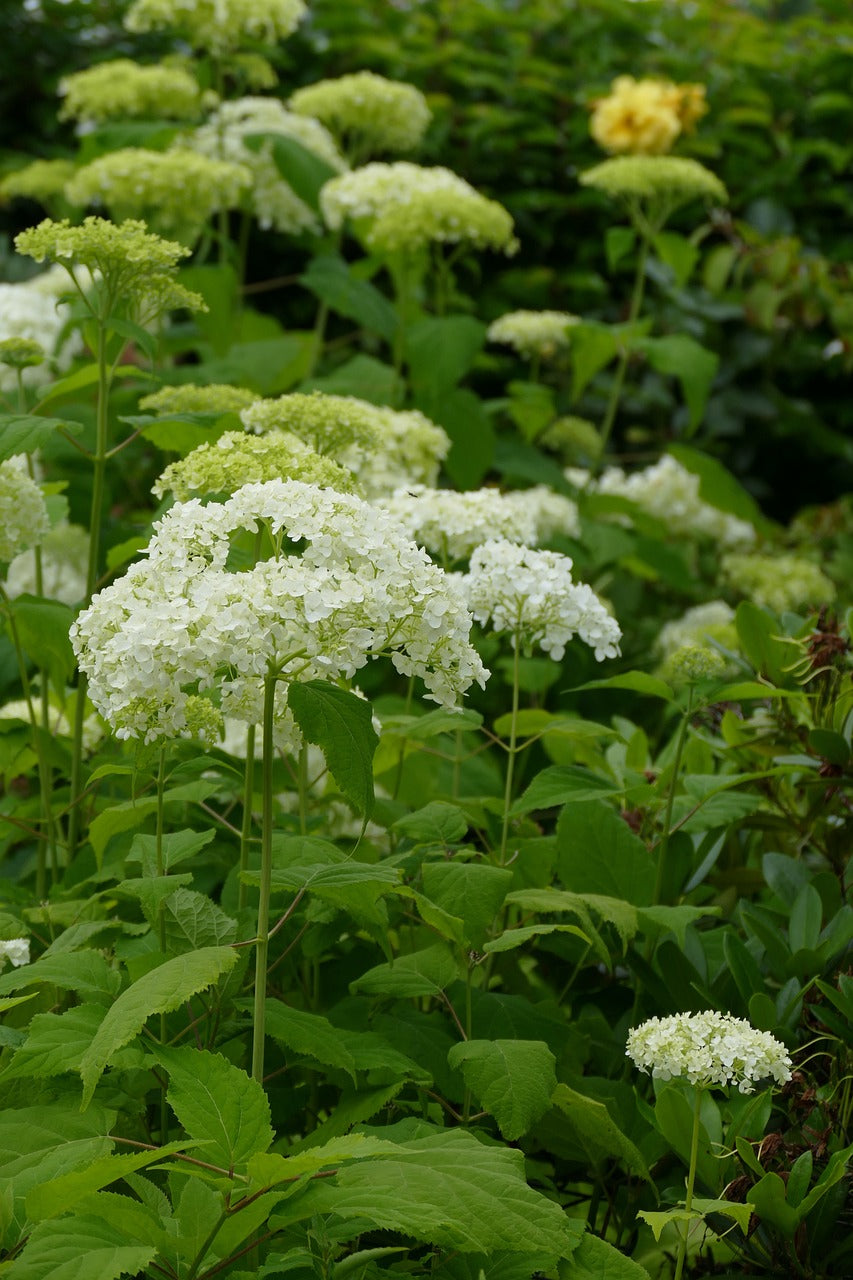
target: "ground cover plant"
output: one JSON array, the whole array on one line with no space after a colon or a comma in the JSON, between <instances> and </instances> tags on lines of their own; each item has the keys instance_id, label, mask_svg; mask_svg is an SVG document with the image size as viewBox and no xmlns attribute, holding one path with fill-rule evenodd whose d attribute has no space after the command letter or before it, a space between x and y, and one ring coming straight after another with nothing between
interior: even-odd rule
<instances>
[{"instance_id":1,"label":"ground cover plant","mask_svg":"<svg viewBox=\"0 0 853 1280\"><path fill-rule=\"evenodd\" d=\"M853 1093L850 855L851 761L849 410L837 390L851 363L848 241L836 228L850 143L815 133L830 109L846 119L850 32L828 3L767 16L742 6L490 3L367 6L281 0L134 0L129 5L75 6L40 133L6 151L0 190L9 238L0 293L0 1079L0 1273L10 1280L443 1277L448 1280L850 1275ZM776 77L781 56L815 91L805 106ZM735 62L703 67L696 49L739 49Z\"/></svg>"}]
</instances>

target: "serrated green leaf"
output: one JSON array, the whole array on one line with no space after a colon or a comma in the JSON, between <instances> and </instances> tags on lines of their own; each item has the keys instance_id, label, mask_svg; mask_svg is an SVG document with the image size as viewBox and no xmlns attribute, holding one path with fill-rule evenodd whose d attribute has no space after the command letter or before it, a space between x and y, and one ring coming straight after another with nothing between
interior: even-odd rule
<instances>
[{"instance_id":1,"label":"serrated green leaf","mask_svg":"<svg viewBox=\"0 0 853 1280\"><path fill-rule=\"evenodd\" d=\"M237 922L229 916L207 896L185 887L179 887L163 900L162 907L167 937L171 950L189 949L196 950L202 947L223 945L234 942L237 936Z\"/></svg>"},{"instance_id":2,"label":"serrated green leaf","mask_svg":"<svg viewBox=\"0 0 853 1280\"><path fill-rule=\"evenodd\" d=\"M659 698L669 702L674 701L674 694L672 689L665 681L641 671L631 671L605 678L586 682L581 685L573 687L569 692L579 692L587 690L602 689L624 690Z\"/></svg>"},{"instance_id":3,"label":"serrated green leaf","mask_svg":"<svg viewBox=\"0 0 853 1280\"><path fill-rule=\"evenodd\" d=\"M651 1179L645 1160L635 1144L627 1137L611 1115L604 1103L576 1091L565 1084L557 1084L550 1100L563 1114L572 1130L575 1138L595 1166L601 1166L602 1162L609 1159L618 1159L633 1173L648 1181Z\"/></svg>"},{"instance_id":4,"label":"serrated green leaf","mask_svg":"<svg viewBox=\"0 0 853 1280\"><path fill-rule=\"evenodd\" d=\"M341 791L361 815L369 816L374 802L372 761L379 739L373 727L370 703L325 681L316 680L307 682L292 682L288 688L288 705L306 740L322 749L329 769Z\"/></svg>"},{"instance_id":5,"label":"serrated green leaf","mask_svg":"<svg viewBox=\"0 0 853 1280\"><path fill-rule=\"evenodd\" d=\"M35 1015L30 1024L26 1039L2 1073L2 1078L6 1080L18 1078L43 1078L76 1070L103 1017L103 1007L92 1004L82 1004L62 1013L47 1013Z\"/></svg>"},{"instance_id":6,"label":"serrated green leaf","mask_svg":"<svg viewBox=\"0 0 853 1280\"><path fill-rule=\"evenodd\" d=\"M621 1253L614 1246L587 1231L570 1258L560 1264L559 1274L560 1280L649 1280L646 1269Z\"/></svg>"},{"instance_id":7,"label":"serrated green leaf","mask_svg":"<svg viewBox=\"0 0 853 1280\"><path fill-rule=\"evenodd\" d=\"M70 435L78 435L83 428L81 423L55 418L46 418L35 415L19 414L0 414L0 462L15 455L32 453L48 444L58 430Z\"/></svg>"},{"instance_id":8,"label":"serrated green leaf","mask_svg":"<svg viewBox=\"0 0 853 1280\"><path fill-rule=\"evenodd\" d=\"M161 1160L176 1152L185 1150L189 1144L185 1142L172 1142L156 1149L131 1154L109 1155L101 1157L82 1169L70 1171L34 1188L26 1197L26 1213L32 1221L55 1219L79 1205L83 1198L110 1185L126 1176Z\"/></svg>"},{"instance_id":9,"label":"serrated green leaf","mask_svg":"<svg viewBox=\"0 0 853 1280\"><path fill-rule=\"evenodd\" d=\"M688 1211L684 1208L677 1208L666 1211L649 1211L639 1210L636 1215L648 1224L653 1233L655 1240L659 1241L663 1230L669 1223L689 1223L701 1220L702 1216L697 1210Z\"/></svg>"},{"instance_id":10,"label":"serrated green leaf","mask_svg":"<svg viewBox=\"0 0 853 1280\"><path fill-rule=\"evenodd\" d=\"M351 991L361 991L371 994L385 994L403 997L430 995L437 996L458 977L458 965L449 949L444 944L438 944L422 950L398 957L393 963L381 964L369 970L350 984Z\"/></svg>"},{"instance_id":11,"label":"serrated green leaf","mask_svg":"<svg viewBox=\"0 0 853 1280\"><path fill-rule=\"evenodd\" d=\"M157 797L147 797L113 805L96 816L89 826L89 839L99 865L109 840L115 835L138 826L157 809ZM219 783L212 779L199 778L164 791L163 802L165 806L204 801L218 789Z\"/></svg>"},{"instance_id":12,"label":"serrated green leaf","mask_svg":"<svg viewBox=\"0 0 853 1280\"><path fill-rule=\"evenodd\" d=\"M555 765L547 767L536 776L510 810L511 817L523 816L534 810L551 808L571 802L586 801L616 794L620 791L615 784L580 767Z\"/></svg>"},{"instance_id":13,"label":"serrated green leaf","mask_svg":"<svg viewBox=\"0 0 853 1280\"><path fill-rule=\"evenodd\" d=\"M590 943L590 937L576 926L568 925L540 924L510 929L506 931L498 937L484 944L483 951L488 954L509 951L523 945L532 938L553 933L568 933L580 938L586 943Z\"/></svg>"},{"instance_id":14,"label":"serrated green leaf","mask_svg":"<svg viewBox=\"0 0 853 1280\"><path fill-rule=\"evenodd\" d=\"M377 333L388 340L392 339L398 325L397 316L393 306L384 295L369 282L356 277L347 263L340 257L323 255L313 258L299 279L300 283L310 290L334 312L356 321L366 329Z\"/></svg>"},{"instance_id":15,"label":"serrated green leaf","mask_svg":"<svg viewBox=\"0 0 853 1280\"><path fill-rule=\"evenodd\" d=\"M588 384L616 355L619 349L619 342L615 333L607 326L590 322L585 322L572 327L572 401L576 402Z\"/></svg>"},{"instance_id":16,"label":"serrated green leaf","mask_svg":"<svg viewBox=\"0 0 853 1280\"><path fill-rule=\"evenodd\" d=\"M371 1159L383 1155L397 1155L398 1145L368 1135L360 1134L350 1134L330 1140L322 1145L288 1156L275 1153L262 1153L252 1156L248 1162L248 1174L253 1187L271 1187L284 1182L291 1182L355 1160Z\"/></svg>"},{"instance_id":17,"label":"serrated green leaf","mask_svg":"<svg viewBox=\"0 0 853 1280\"><path fill-rule=\"evenodd\" d=\"M425 806L392 823L391 830L409 838L419 844L432 843L443 845L452 844L463 839L468 829L468 822L461 810L456 806L443 801L432 801Z\"/></svg>"},{"instance_id":18,"label":"serrated green leaf","mask_svg":"<svg viewBox=\"0 0 853 1280\"><path fill-rule=\"evenodd\" d=\"M99 998L106 1003L114 999L121 986L121 977L100 952L85 950L68 955L61 954L45 955L38 960L0 976L0 995L23 989L38 983L52 984L63 990L75 991L85 997Z\"/></svg>"},{"instance_id":19,"label":"serrated green leaf","mask_svg":"<svg viewBox=\"0 0 853 1280\"><path fill-rule=\"evenodd\" d=\"M38 407L42 410L47 404L64 399L75 399L78 392L94 386L99 380L99 368L94 362L52 383L39 394ZM113 380L126 377L142 380L150 379L151 375L135 365L122 365L113 372Z\"/></svg>"},{"instance_id":20,"label":"serrated green leaf","mask_svg":"<svg viewBox=\"0 0 853 1280\"><path fill-rule=\"evenodd\" d=\"M478 863L466 863L454 861L423 864L422 877L424 892L429 899L445 911L463 921L463 940L476 949L481 947L497 916L512 882L512 870Z\"/></svg>"},{"instance_id":21,"label":"serrated green leaf","mask_svg":"<svg viewBox=\"0 0 853 1280\"><path fill-rule=\"evenodd\" d=\"M340 1038L339 1029L335 1027L322 1015L292 1008L275 999L268 999L266 1006L266 1034L276 1041L300 1055L307 1056L325 1065L342 1069L348 1073L355 1083L356 1064L352 1054Z\"/></svg>"},{"instance_id":22,"label":"serrated green leaf","mask_svg":"<svg viewBox=\"0 0 853 1280\"><path fill-rule=\"evenodd\" d=\"M212 829L200 832L189 829L163 833L161 844L163 867L167 872L180 863L209 845L215 837L216 832ZM126 858L128 862L139 861L142 865L143 874L147 876L158 875L157 858L157 840L155 836L141 833L134 836L131 846Z\"/></svg>"},{"instance_id":23,"label":"serrated green leaf","mask_svg":"<svg viewBox=\"0 0 853 1280\"><path fill-rule=\"evenodd\" d=\"M125 991L109 1009L81 1063L80 1072L83 1083L83 1108L88 1106L100 1077L117 1051L135 1037L153 1014L169 1012L179 1007L194 994L212 985L236 964L239 954L230 947L208 947L193 953L176 957L151 970Z\"/></svg>"},{"instance_id":24,"label":"serrated green leaf","mask_svg":"<svg viewBox=\"0 0 853 1280\"><path fill-rule=\"evenodd\" d=\"M78 1216L39 1224L31 1234L23 1251L14 1261L6 1274L10 1280L79 1280L82 1275L88 1280L117 1280L125 1274L136 1275L154 1259L157 1249L152 1245L129 1243L125 1235L96 1216Z\"/></svg>"},{"instance_id":25,"label":"serrated green leaf","mask_svg":"<svg viewBox=\"0 0 853 1280\"><path fill-rule=\"evenodd\" d=\"M456 315L447 317L427 317L410 326L406 334L406 355L415 397L431 399L442 396L453 389L467 372L484 345L486 327L472 316Z\"/></svg>"},{"instance_id":26,"label":"serrated green leaf","mask_svg":"<svg viewBox=\"0 0 853 1280\"><path fill-rule=\"evenodd\" d=\"M556 1087L555 1058L546 1043L539 1041L509 1040L467 1040L453 1047L447 1057L451 1068L460 1068L466 1083L482 1108L494 1117L502 1134L507 1141L515 1141L530 1130L549 1108L551 1095Z\"/></svg>"},{"instance_id":27,"label":"serrated green leaf","mask_svg":"<svg viewBox=\"0 0 853 1280\"><path fill-rule=\"evenodd\" d=\"M642 346L652 367L662 374L675 377L680 382L688 409L690 433L696 430L702 419L710 390L719 365L719 356L701 345L686 333L678 333L642 340Z\"/></svg>"},{"instance_id":28,"label":"serrated green leaf","mask_svg":"<svg viewBox=\"0 0 853 1280\"><path fill-rule=\"evenodd\" d=\"M651 906L656 878L655 862L645 845L613 808L602 800L565 805L557 824L557 871L563 885L580 894L595 894L626 901L634 906Z\"/></svg>"},{"instance_id":29,"label":"serrated green leaf","mask_svg":"<svg viewBox=\"0 0 853 1280\"><path fill-rule=\"evenodd\" d=\"M242 1172L251 1156L266 1151L273 1139L268 1099L261 1085L220 1054L188 1047L175 1048L160 1046L155 1053L170 1075L167 1100L183 1128L193 1140L205 1144L203 1155L205 1161L235 1172Z\"/></svg>"}]
</instances>

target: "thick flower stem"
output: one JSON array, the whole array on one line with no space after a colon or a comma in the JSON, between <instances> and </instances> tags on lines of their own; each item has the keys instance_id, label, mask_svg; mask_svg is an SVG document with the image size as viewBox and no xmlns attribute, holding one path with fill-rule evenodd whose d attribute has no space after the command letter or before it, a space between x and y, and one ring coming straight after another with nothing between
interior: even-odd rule
<instances>
[{"instance_id":1,"label":"thick flower stem","mask_svg":"<svg viewBox=\"0 0 853 1280\"><path fill-rule=\"evenodd\" d=\"M510 734L504 797L502 829L499 859L500 866L506 865L509 826L514 777L515 762L517 753L517 723L519 708L520 661L521 631L519 625L514 636L513 686Z\"/></svg>"},{"instance_id":2,"label":"thick flower stem","mask_svg":"<svg viewBox=\"0 0 853 1280\"><path fill-rule=\"evenodd\" d=\"M695 1087L695 1094L690 1156L685 1204L685 1211L689 1216L692 1207L698 1152L701 1101L703 1092L702 1087ZM680 1243L674 1280L681 1280L684 1268L690 1231L690 1220L688 1216Z\"/></svg>"},{"instance_id":3,"label":"thick flower stem","mask_svg":"<svg viewBox=\"0 0 853 1280\"><path fill-rule=\"evenodd\" d=\"M273 762L274 752L273 728L277 671L272 670L265 676L264 687L262 758L262 823L261 868L256 945L256 965L253 1016L253 1038L252 1075L259 1083L263 1083L265 1032L265 1012L269 931L269 912L271 877L272 845Z\"/></svg>"},{"instance_id":4,"label":"thick flower stem","mask_svg":"<svg viewBox=\"0 0 853 1280\"><path fill-rule=\"evenodd\" d=\"M616 370L600 432L600 452L594 472L600 469L603 464L608 443L615 422L630 353L627 341L623 341ZM642 303L645 281L645 270L648 253L648 239L641 235L633 287L629 307L628 322L629 326L637 319Z\"/></svg>"},{"instance_id":5,"label":"thick flower stem","mask_svg":"<svg viewBox=\"0 0 853 1280\"><path fill-rule=\"evenodd\" d=\"M89 553L87 571L85 603L90 602L99 574L101 530L108 438L108 408L111 374L107 358L107 329L104 321L99 321L97 345L98 387L96 417L96 447L92 458L93 464ZM68 862L73 859L79 841L83 743L87 687L88 682L84 673L80 672L78 683L73 732L72 757L70 780L70 807L68 838Z\"/></svg>"}]
</instances>

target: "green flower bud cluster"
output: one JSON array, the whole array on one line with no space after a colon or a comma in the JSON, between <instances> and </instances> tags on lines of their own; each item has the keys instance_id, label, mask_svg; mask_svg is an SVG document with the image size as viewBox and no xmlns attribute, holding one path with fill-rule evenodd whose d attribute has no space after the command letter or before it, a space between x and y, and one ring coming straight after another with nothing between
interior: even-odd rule
<instances>
[{"instance_id":1,"label":"green flower bud cluster","mask_svg":"<svg viewBox=\"0 0 853 1280\"><path fill-rule=\"evenodd\" d=\"M219 413L238 412L252 404L258 397L248 389L227 384L212 384L201 386L191 383L181 385L165 386L139 400L139 410L165 415L189 413Z\"/></svg>"},{"instance_id":2,"label":"green flower bud cluster","mask_svg":"<svg viewBox=\"0 0 853 1280\"><path fill-rule=\"evenodd\" d=\"M144 221L128 220L118 225L98 217L86 217L80 225L72 226L68 220L55 221L48 219L18 235L15 240L16 251L41 262L46 259L61 264L75 280L74 267L84 267L93 274L96 300L105 303L109 309L119 300L134 307L142 319L149 319L171 309L207 310L203 297L179 284L173 276L181 259L189 255L190 250L183 245L149 233Z\"/></svg>"},{"instance_id":3,"label":"green flower bud cluster","mask_svg":"<svg viewBox=\"0 0 853 1280\"><path fill-rule=\"evenodd\" d=\"M174 30L186 36L193 48L207 50L216 54L235 49L248 42L257 41L274 44L288 37L295 29L307 10L303 0L134 0L124 18L126 29L136 33L163 30Z\"/></svg>"},{"instance_id":4,"label":"green flower bud cluster","mask_svg":"<svg viewBox=\"0 0 853 1280\"><path fill-rule=\"evenodd\" d=\"M204 125L182 140L182 144L204 155L243 166L251 172L251 188L246 197L247 206L264 229L272 228L288 234L319 231L320 224L313 210L299 198L279 171L273 158L273 141L269 138L257 152L246 146L244 140L248 135L277 134L293 140L325 162L335 172L341 173L347 167L331 135L318 121L289 112L277 98L246 97L222 104Z\"/></svg>"},{"instance_id":5,"label":"green flower bud cluster","mask_svg":"<svg viewBox=\"0 0 853 1280\"><path fill-rule=\"evenodd\" d=\"M712 172L694 159L664 155L622 155L606 160L580 175L581 184L595 188L612 198L623 201L636 228L646 237L657 234L675 210L695 199L726 204L728 196L725 186Z\"/></svg>"},{"instance_id":6,"label":"green flower bud cluster","mask_svg":"<svg viewBox=\"0 0 853 1280\"><path fill-rule=\"evenodd\" d=\"M151 490L159 498L170 492L177 501L208 493L234 493L245 484L266 482L275 479L294 480L343 492L354 492L357 486L351 473L330 458L321 456L291 433L275 430L261 436L238 432L226 432L213 444L205 443L166 468Z\"/></svg>"},{"instance_id":7,"label":"green flower bud cluster","mask_svg":"<svg viewBox=\"0 0 853 1280\"><path fill-rule=\"evenodd\" d=\"M46 354L44 349L38 341L24 337L10 337L0 341L0 364L10 368L21 369L37 366L43 363Z\"/></svg>"},{"instance_id":8,"label":"green flower bud cluster","mask_svg":"<svg viewBox=\"0 0 853 1280\"><path fill-rule=\"evenodd\" d=\"M0 182L0 196L6 199L22 198L37 201L42 204L64 194L65 186L75 173L75 166L72 161L64 159L45 160L39 159L6 175Z\"/></svg>"},{"instance_id":9,"label":"green flower bud cluster","mask_svg":"<svg viewBox=\"0 0 853 1280\"><path fill-rule=\"evenodd\" d=\"M433 242L452 244L466 243L476 248L490 248L512 254L518 249L511 215L497 202L484 197L462 178L443 167L427 168L403 161L390 164L374 162L328 182L322 189L320 200L324 217L330 229L337 230L349 219L368 248L381 253L418 250Z\"/></svg>"},{"instance_id":10,"label":"green flower bud cluster","mask_svg":"<svg viewBox=\"0 0 853 1280\"><path fill-rule=\"evenodd\" d=\"M758 605L778 613L803 607L816 608L834 600L836 593L835 585L814 562L803 557L787 554L768 555L762 554L731 553L723 557L721 564L721 577L726 584Z\"/></svg>"},{"instance_id":11,"label":"green flower bud cluster","mask_svg":"<svg viewBox=\"0 0 853 1280\"><path fill-rule=\"evenodd\" d=\"M170 234L191 244L198 238L209 218L219 210L239 206L243 192L251 185L252 175L245 166L213 159L188 148L176 148L165 152L136 148L125 148L103 155L79 170L66 187L66 197L76 205L104 205L114 220L139 216L160 232Z\"/></svg>"},{"instance_id":12,"label":"green flower bud cluster","mask_svg":"<svg viewBox=\"0 0 853 1280\"><path fill-rule=\"evenodd\" d=\"M578 323L580 318L571 314L552 310L535 311L520 310L502 315L490 325L486 335L490 341L512 346L520 356L528 358L550 359L570 345L570 327Z\"/></svg>"},{"instance_id":13,"label":"green flower bud cluster","mask_svg":"<svg viewBox=\"0 0 853 1280\"><path fill-rule=\"evenodd\" d=\"M126 58L103 62L60 80L59 93L65 98L60 113L60 119L74 119L87 124L116 119L141 118L192 120L200 114L202 94L196 79L185 67L165 64L142 65Z\"/></svg>"},{"instance_id":14,"label":"green flower bud cluster","mask_svg":"<svg viewBox=\"0 0 853 1280\"><path fill-rule=\"evenodd\" d=\"M240 414L247 430L260 434L275 430L290 432L309 445L318 453L338 457L346 450L372 453L382 449L382 435L375 406L354 397L327 395L321 392L287 394L275 399L260 399Z\"/></svg>"},{"instance_id":15,"label":"green flower bud cluster","mask_svg":"<svg viewBox=\"0 0 853 1280\"><path fill-rule=\"evenodd\" d=\"M723 600L715 600L688 609L681 617L665 624L658 635L655 647L661 656L659 674L677 684L710 678L722 678L736 674L735 664L714 645L733 651L738 651L739 645L733 609Z\"/></svg>"},{"instance_id":16,"label":"green flower bud cluster","mask_svg":"<svg viewBox=\"0 0 853 1280\"><path fill-rule=\"evenodd\" d=\"M350 153L363 158L379 153L411 151L419 145L431 118L431 113L423 94L413 85L387 79L368 70L331 79L323 80L298 90L291 96L289 106L295 113L317 119L336 136Z\"/></svg>"}]
</instances>

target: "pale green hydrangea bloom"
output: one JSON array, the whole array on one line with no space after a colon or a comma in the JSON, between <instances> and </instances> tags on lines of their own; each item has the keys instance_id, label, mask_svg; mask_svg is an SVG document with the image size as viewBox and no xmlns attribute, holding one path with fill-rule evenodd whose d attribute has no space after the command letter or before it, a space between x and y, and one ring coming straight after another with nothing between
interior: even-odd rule
<instances>
[{"instance_id":1,"label":"pale green hydrangea bloom","mask_svg":"<svg viewBox=\"0 0 853 1280\"><path fill-rule=\"evenodd\" d=\"M165 152L136 148L124 148L105 154L78 170L66 187L65 195L72 204L84 206L104 206L113 220L140 217L159 234L171 235L191 244L200 236L208 220L219 210L236 208L252 181L251 171L245 166L214 159L189 149L176 147Z\"/></svg>"},{"instance_id":2,"label":"pale green hydrangea bloom","mask_svg":"<svg viewBox=\"0 0 853 1280\"><path fill-rule=\"evenodd\" d=\"M378 252L415 251L431 243L457 244L464 243L480 249L489 248L511 254L518 248L511 215L499 203L480 194L466 181L445 167L426 168L403 160L390 164L374 162L332 180L321 189L320 202L324 218L332 230L340 229L348 219L368 248Z\"/></svg>"},{"instance_id":3,"label":"pale green hydrangea bloom","mask_svg":"<svg viewBox=\"0 0 853 1280\"><path fill-rule=\"evenodd\" d=\"M96 596L71 627L71 639L94 704L120 738L156 739L192 733L216 741L224 716L258 725L262 716L265 677L272 664L281 672L274 714L279 744L292 749L295 731L286 700L289 681L327 679L348 681L373 657L387 652L400 675L422 677L431 699L452 706L474 681L484 684L488 674L469 641L471 621L459 584L431 562L388 514L354 496L295 481L277 480L244 486L227 502L205 504L196 499L175 505L157 525L146 558ZM227 565L234 534L264 531L281 553L240 572ZM208 703L205 724L198 702Z\"/></svg>"},{"instance_id":4,"label":"pale green hydrangea bloom","mask_svg":"<svg viewBox=\"0 0 853 1280\"><path fill-rule=\"evenodd\" d=\"M94 298L89 307L97 315L101 304L112 306L117 299L135 307L142 322L171 309L207 310L201 296L178 283L174 275L180 260L191 253L184 245L148 233L145 222L128 220L118 225L98 217L86 217L81 225L72 226L68 220L56 221L48 219L18 235L14 241L17 251L40 262L48 259L62 265L82 292L80 267L92 274Z\"/></svg>"},{"instance_id":5,"label":"pale green hydrangea bloom","mask_svg":"<svg viewBox=\"0 0 853 1280\"><path fill-rule=\"evenodd\" d=\"M732 667L724 655L707 644L695 643L688 643L671 653L661 665L659 674L673 685L677 686L703 680L721 680L733 673Z\"/></svg>"},{"instance_id":6,"label":"pale green hydrangea bloom","mask_svg":"<svg viewBox=\"0 0 853 1280\"><path fill-rule=\"evenodd\" d=\"M628 475L619 467L607 467L597 481L590 481L587 472L569 468L565 474L570 481L586 485L594 492L622 497L636 504L649 514L665 522L670 533L677 536L696 536L714 540L724 547L748 545L755 541L755 530L751 524L712 506L700 498L700 478L689 471L670 454L661 457L657 463Z\"/></svg>"},{"instance_id":7,"label":"pale green hydrangea bloom","mask_svg":"<svg viewBox=\"0 0 853 1280\"><path fill-rule=\"evenodd\" d=\"M388 79L370 71L362 71L332 79L325 79L298 90L290 97L289 106L294 112L317 119L335 135L350 155L362 160L375 154L411 151L419 145L431 118L431 113L423 94L414 85Z\"/></svg>"},{"instance_id":8,"label":"pale green hydrangea bloom","mask_svg":"<svg viewBox=\"0 0 853 1280\"><path fill-rule=\"evenodd\" d=\"M59 82L59 92L64 99L60 112L60 119L75 119L87 125L115 119L146 118L177 120L191 120L199 115L202 105L202 94L196 79L184 66L163 64L142 65L126 57L103 62L65 77Z\"/></svg>"},{"instance_id":9,"label":"pale green hydrangea bloom","mask_svg":"<svg viewBox=\"0 0 853 1280\"><path fill-rule=\"evenodd\" d=\"M634 224L643 235L650 236L659 232L674 211L695 199L724 204L728 199L726 188L712 172L694 159L664 155L622 155L606 160L580 175L581 184L600 190L605 194L624 203Z\"/></svg>"},{"instance_id":10,"label":"pale green hydrangea bloom","mask_svg":"<svg viewBox=\"0 0 853 1280\"><path fill-rule=\"evenodd\" d=\"M259 399L241 412L241 419L247 430L260 434L276 429L290 432L308 444L318 453L339 458L346 454L354 463L359 455L376 453L382 446L381 422L375 406L354 397L331 395L316 391L311 393L290 393L274 399Z\"/></svg>"},{"instance_id":11,"label":"pale green hydrangea bloom","mask_svg":"<svg viewBox=\"0 0 853 1280\"><path fill-rule=\"evenodd\" d=\"M123 19L127 29L136 33L163 30L174 30L186 36L193 48L219 54L253 41L275 44L291 35L307 11L304 0L134 0Z\"/></svg>"},{"instance_id":12,"label":"pale green hydrangea bloom","mask_svg":"<svg viewBox=\"0 0 853 1280\"><path fill-rule=\"evenodd\" d=\"M140 399L139 408L144 412L153 412L163 416L172 414L195 413L238 413L258 399L256 394L245 388L228 384L215 384L201 385L188 383L174 386L164 386Z\"/></svg>"},{"instance_id":13,"label":"pale green hydrangea bloom","mask_svg":"<svg viewBox=\"0 0 853 1280\"><path fill-rule=\"evenodd\" d=\"M252 183L244 201L263 229L273 229L290 234L320 231L320 224L313 210L299 198L279 171L272 156L272 140L265 142L257 152L244 145L248 135L272 134L293 140L323 161L336 173L346 170L346 164L329 132L317 121L289 111L275 98L245 97L221 105L204 125L182 139L182 144L208 156L244 166L252 173Z\"/></svg>"},{"instance_id":14,"label":"pale green hydrangea bloom","mask_svg":"<svg viewBox=\"0 0 853 1280\"><path fill-rule=\"evenodd\" d=\"M552 310L535 311L519 310L502 315L490 325L487 331L487 338L493 342L512 346L518 354L528 359L536 358L548 360L569 347L571 339L570 327L578 323L580 318L571 314Z\"/></svg>"},{"instance_id":15,"label":"pale green hydrangea bloom","mask_svg":"<svg viewBox=\"0 0 853 1280\"><path fill-rule=\"evenodd\" d=\"M555 661L560 661L570 640L576 635L593 649L596 661L618 656L622 629L589 586L572 580L572 559L556 552L537 550L502 540L491 540L478 547L471 556L470 571L461 578L474 619L483 626L490 624L495 632L508 633L527 650L537 645Z\"/></svg>"},{"instance_id":16,"label":"pale green hydrangea bloom","mask_svg":"<svg viewBox=\"0 0 853 1280\"><path fill-rule=\"evenodd\" d=\"M753 1092L756 1084L771 1080L781 1085L791 1078L791 1060L783 1044L769 1033L757 1030L746 1020L712 1010L693 1014L683 1013L661 1018L654 1017L629 1032L626 1053L639 1069L661 1080L683 1079L698 1087L724 1087L734 1083L743 1095Z\"/></svg>"},{"instance_id":17,"label":"pale green hydrangea bloom","mask_svg":"<svg viewBox=\"0 0 853 1280\"><path fill-rule=\"evenodd\" d=\"M89 533L84 527L61 520L47 532L41 543L42 583L42 596L70 605L75 605L85 598L89 548ZM12 597L26 593L36 594L36 568L34 551L30 548L17 556L8 567L7 593Z\"/></svg>"},{"instance_id":18,"label":"pale green hydrangea bloom","mask_svg":"<svg viewBox=\"0 0 853 1280\"><path fill-rule=\"evenodd\" d=\"M226 432L213 443L203 443L184 458L169 465L153 486L152 492L160 499L168 492L178 501L207 493L233 493L245 484L278 479L290 479L351 493L356 487L352 473L329 458L321 456L291 433L274 430L261 436L238 432Z\"/></svg>"},{"instance_id":19,"label":"pale green hydrangea bloom","mask_svg":"<svg viewBox=\"0 0 853 1280\"><path fill-rule=\"evenodd\" d=\"M0 196L6 199L25 198L44 204L58 196L63 196L66 184L75 174L75 165L72 161L64 159L55 159L51 160L39 159L4 176L0 183Z\"/></svg>"},{"instance_id":20,"label":"pale green hydrangea bloom","mask_svg":"<svg viewBox=\"0 0 853 1280\"><path fill-rule=\"evenodd\" d=\"M721 577L726 584L755 603L779 613L805 606L815 608L834 601L836 593L835 585L812 560L789 554L759 554L731 553L723 557L721 564Z\"/></svg>"},{"instance_id":21,"label":"pale green hydrangea bloom","mask_svg":"<svg viewBox=\"0 0 853 1280\"><path fill-rule=\"evenodd\" d=\"M44 362L46 353L41 343L34 339L16 336L0 340L0 364L9 368L22 370L28 368L36 367Z\"/></svg>"},{"instance_id":22,"label":"pale green hydrangea bloom","mask_svg":"<svg viewBox=\"0 0 853 1280\"><path fill-rule=\"evenodd\" d=\"M537 533L536 521L531 507L503 494L495 488L484 488L463 492L453 490L431 489L418 485L399 489L390 497L379 500L379 504L392 515L415 541L446 563L465 559L481 544L495 537L528 544L535 542Z\"/></svg>"},{"instance_id":23,"label":"pale green hydrangea bloom","mask_svg":"<svg viewBox=\"0 0 853 1280\"><path fill-rule=\"evenodd\" d=\"M734 612L725 601L715 600L688 609L682 617L668 622L661 628L655 646L661 658L659 674L677 683L694 679L721 678L735 674L737 667L716 645L731 651L738 651L738 641Z\"/></svg>"},{"instance_id":24,"label":"pale green hydrangea bloom","mask_svg":"<svg viewBox=\"0 0 853 1280\"><path fill-rule=\"evenodd\" d=\"M10 459L0 463L0 563L8 563L22 552L39 544L48 532L50 525L46 504L41 490L17 459Z\"/></svg>"}]
</instances>

